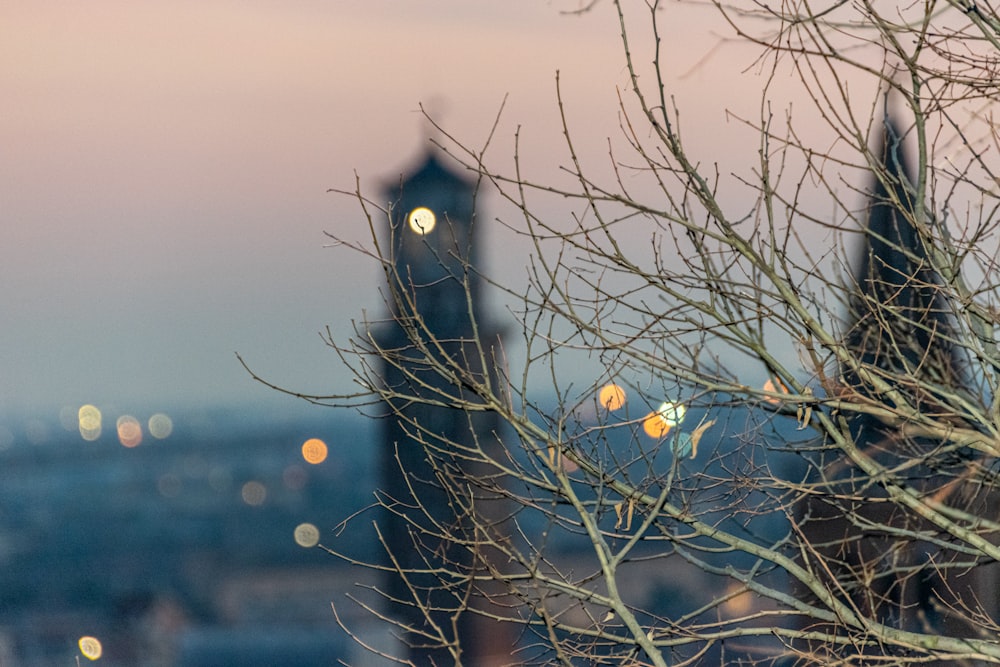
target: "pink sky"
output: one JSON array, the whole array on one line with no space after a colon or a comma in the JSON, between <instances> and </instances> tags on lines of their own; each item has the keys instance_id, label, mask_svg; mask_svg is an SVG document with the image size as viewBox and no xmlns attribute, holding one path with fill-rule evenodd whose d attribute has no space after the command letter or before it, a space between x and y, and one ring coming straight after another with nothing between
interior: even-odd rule
<instances>
[{"instance_id":1,"label":"pink sky","mask_svg":"<svg viewBox=\"0 0 1000 667\"><path fill-rule=\"evenodd\" d=\"M360 240L367 233L356 203L325 190L353 187L355 169L374 195L377 184L413 163L425 135L417 103L428 102L454 133L474 144L482 142L505 93L510 96L494 155L509 156L514 129L520 125L526 164L549 176L566 160L557 123L553 75L560 69L571 116L586 155L603 160L607 136L618 136L616 88L627 84L613 7L607 2L582 19L558 14L573 2L224 0L162 2L41 0L0 6L5 36L0 42L0 220L5 238L0 247L0 413L87 403L154 412L161 405L281 400L249 379L233 357L237 350L267 377L308 392L346 387L346 375L317 335L327 324L344 335L363 307L377 311L378 268L341 249L325 248L324 230ZM725 125L724 106L741 88L711 86L712 70L677 83L679 92L694 96L693 118L710 108L706 122ZM680 72L698 60L712 43L710 34L695 21L665 27ZM713 126L698 123L692 133L713 135ZM752 91L759 82L744 76L736 83ZM634 3L638 23L645 17L642 3Z\"/></svg>"}]
</instances>

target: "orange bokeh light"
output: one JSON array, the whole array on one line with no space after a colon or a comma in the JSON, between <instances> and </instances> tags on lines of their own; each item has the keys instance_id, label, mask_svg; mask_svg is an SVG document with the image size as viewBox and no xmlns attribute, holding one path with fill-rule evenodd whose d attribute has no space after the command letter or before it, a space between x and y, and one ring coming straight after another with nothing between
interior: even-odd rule
<instances>
[{"instance_id":1,"label":"orange bokeh light","mask_svg":"<svg viewBox=\"0 0 1000 667\"><path fill-rule=\"evenodd\" d=\"M661 439L666 436L670 429L682 422L686 413L686 407L682 404L669 401L664 401L655 412L653 412L646 416L643 421L643 430L650 437L656 439Z\"/></svg>"},{"instance_id":2,"label":"orange bokeh light","mask_svg":"<svg viewBox=\"0 0 1000 667\"><path fill-rule=\"evenodd\" d=\"M310 438L302 446L302 455L305 461L311 464L319 464L326 460L328 453L328 448L326 444L323 440L316 438Z\"/></svg>"},{"instance_id":3,"label":"orange bokeh light","mask_svg":"<svg viewBox=\"0 0 1000 667\"><path fill-rule=\"evenodd\" d=\"M609 383L600 389L598 397L601 406L610 411L614 411L619 409L624 405L626 398L626 393L618 384Z\"/></svg>"},{"instance_id":4,"label":"orange bokeh light","mask_svg":"<svg viewBox=\"0 0 1000 667\"><path fill-rule=\"evenodd\" d=\"M136 418L129 415L122 415L116 422L118 437L122 445L128 448L133 448L139 445L142 441L143 434L141 424Z\"/></svg>"},{"instance_id":5,"label":"orange bokeh light","mask_svg":"<svg viewBox=\"0 0 1000 667\"><path fill-rule=\"evenodd\" d=\"M763 384L763 390L772 393L789 394L787 387L779 380L774 378L770 378ZM763 398L767 402L776 405L782 402L780 398L768 396Z\"/></svg>"},{"instance_id":6,"label":"orange bokeh light","mask_svg":"<svg viewBox=\"0 0 1000 667\"><path fill-rule=\"evenodd\" d=\"M656 439L660 439L666 436L671 427L671 423L659 412L651 412L643 421L643 431L650 437Z\"/></svg>"}]
</instances>

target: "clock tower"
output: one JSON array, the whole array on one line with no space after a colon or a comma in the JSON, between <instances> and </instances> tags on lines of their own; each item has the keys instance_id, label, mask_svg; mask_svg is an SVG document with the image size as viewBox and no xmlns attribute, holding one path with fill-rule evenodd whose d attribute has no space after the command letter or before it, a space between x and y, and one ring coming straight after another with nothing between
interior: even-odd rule
<instances>
[{"instance_id":1,"label":"clock tower","mask_svg":"<svg viewBox=\"0 0 1000 667\"><path fill-rule=\"evenodd\" d=\"M480 275L476 272L479 256L475 182L442 165L439 156L431 151L413 171L384 188L388 229L382 240L383 267L387 278L388 321L377 337L382 365L383 398L390 410L382 422L381 482L379 496L383 509L378 526L387 551L385 593L390 597L388 615L411 630L402 637L409 647L409 659L415 664L454 664L446 645L460 646L463 664L480 666L509 663L513 642L503 624L476 612L492 607L499 592L472 578L490 549L482 540L484 524L499 532L503 501L482 473L484 459L502 456L499 419L493 412L462 408L480 405L480 400L461 379L495 381L494 360L500 357L500 334L483 309ZM474 515L460 508L475 506Z\"/></svg>"}]
</instances>

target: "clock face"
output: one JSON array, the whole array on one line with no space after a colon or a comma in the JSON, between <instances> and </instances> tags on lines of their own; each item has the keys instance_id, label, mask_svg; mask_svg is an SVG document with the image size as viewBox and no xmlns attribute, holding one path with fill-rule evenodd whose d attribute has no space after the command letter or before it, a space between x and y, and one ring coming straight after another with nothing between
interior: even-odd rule
<instances>
[{"instance_id":1,"label":"clock face","mask_svg":"<svg viewBox=\"0 0 1000 667\"><path fill-rule=\"evenodd\" d=\"M425 235L431 232L434 228L436 224L436 216L433 211L425 207L417 207L409 212L407 219L409 227L413 232L421 235Z\"/></svg>"}]
</instances>

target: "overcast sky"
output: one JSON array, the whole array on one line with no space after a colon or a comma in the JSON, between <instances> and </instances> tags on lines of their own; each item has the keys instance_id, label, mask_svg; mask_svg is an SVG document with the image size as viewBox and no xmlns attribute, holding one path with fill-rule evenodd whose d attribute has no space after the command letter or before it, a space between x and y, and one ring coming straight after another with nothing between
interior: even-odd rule
<instances>
[{"instance_id":1,"label":"overcast sky","mask_svg":"<svg viewBox=\"0 0 1000 667\"><path fill-rule=\"evenodd\" d=\"M559 14L573 2L514 1L264 0L96 1L0 2L4 38L0 42L0 222L4 236L0 252L0 413L93 403L146 412L175 405L263 403L283 400L250 379L234 357L239 351L262 375L307 393L345 387L346 375L318 335L328 324L341 337L364 308L377 310L378 268L341 248L324 248L326 232L361 240L367 233L357 203L326 189L354 187L355 171L369 193L413 164L426 142L427 130L416 109L424 101L456 135L473 144L482 142L505 95L509 96L494 154L510 154L515 129L520 125L523 159L541 175L553 174L566 159L557 123L554 76L560 70L570 118L582 132L583 149L598 160L606 151L606 137L618 134L617 88L627 86L616 17L609 2L582 18ZM724 125L726 100L760 84L750 76L726 86L711 85L713 70L700 70L677 84L681 93L699 91L688 114L706 114L694 133ZM709 50L713 37L697 20L664 28L678 71L687 70ZM488 247L487 263L517 280L520 265L506 254L501 267ZM643 3L635 3L635 16L644 18Z\"/></svg>"}]
</instances>

